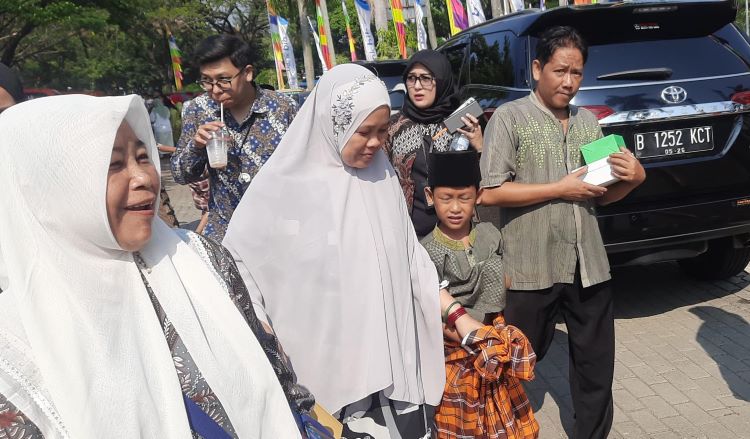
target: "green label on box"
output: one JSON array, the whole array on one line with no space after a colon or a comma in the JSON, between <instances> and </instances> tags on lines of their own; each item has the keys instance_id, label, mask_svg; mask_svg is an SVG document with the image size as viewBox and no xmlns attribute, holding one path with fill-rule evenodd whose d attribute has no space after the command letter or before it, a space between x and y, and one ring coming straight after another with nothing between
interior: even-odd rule
<instances>
[{"instance_id":1,"label":"green label on box","mask_svg":"<svg viewBox=\"0 0 750 439\"><path fill-rule=\"evenodd\" d=\"M580 149L586 164L590 164L596 161L609 156L610 154L620 152L620 147L625 147L625 143L623 137L615 134L611 134L595 141L582 146Z\"/></svg>"}]
</instances>

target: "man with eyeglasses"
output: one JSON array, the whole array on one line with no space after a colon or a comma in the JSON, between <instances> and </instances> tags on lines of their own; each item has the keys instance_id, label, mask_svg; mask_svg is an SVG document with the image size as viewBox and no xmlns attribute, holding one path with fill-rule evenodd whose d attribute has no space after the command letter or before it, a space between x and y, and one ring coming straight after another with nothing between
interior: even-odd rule
<instances>
[{"instance_id":1,"label":"man with eyeglasses","mask_svg":"<svg viewBox=\"0 0 750 439\"><path fill-rule=\"evenodd\" d=\"M210 185L208 221L203 234L219 242L222 240L231 217L243 194L263 164L269 159L295 115L297 110L296 103L286 96L255 86L251 51L248 45L239 38L229 35L218 35L207 38L200 43L195 53L195 60L199 67L201 76L198 82L206 92L192 100L183 110L182 133L171 162L173 177L178 184L186 184L202 180L204 172L208 168ZM206 146L214 131L219 130L222 126L226 127L232 139L229 146L227 167L215 170L208 165ZM224 124L220 119L220 107L222 103L224 108Z\"/></svg>"}]
</instances>

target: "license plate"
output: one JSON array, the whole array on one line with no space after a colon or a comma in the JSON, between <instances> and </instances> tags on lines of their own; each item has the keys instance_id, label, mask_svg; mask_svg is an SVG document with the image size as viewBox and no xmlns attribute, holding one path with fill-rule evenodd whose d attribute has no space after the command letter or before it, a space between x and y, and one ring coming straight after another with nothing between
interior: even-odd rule
<instances>
[{"instance_id":1,"label":"license plate","mask_svg":"<svg viewBox=\"0 0 750 439\"><path fill-rule=\"evenodd\" d=\"M634 135L634 148L636 157L642 158L681 155L714 149L714 135L712 126L703 126L682 129L655 131L644 133L638 133Z\"/></svg>"}]
</instances>

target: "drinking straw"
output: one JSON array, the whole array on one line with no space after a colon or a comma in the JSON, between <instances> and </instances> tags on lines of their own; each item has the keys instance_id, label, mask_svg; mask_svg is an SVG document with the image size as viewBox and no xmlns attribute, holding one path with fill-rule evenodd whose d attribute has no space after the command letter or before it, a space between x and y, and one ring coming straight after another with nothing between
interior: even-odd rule
<instances>
[{"instance_id":1,"label":"drinking straw","mask_svg":"<svg viewBox=\"0 0 750 439\"><path fill-rule=\"evenodd\" d=\"M221 102L220 105L220 118L223 125L224 121L223 117L224 111L223 102Z\"/></svg>"}]
</instances>

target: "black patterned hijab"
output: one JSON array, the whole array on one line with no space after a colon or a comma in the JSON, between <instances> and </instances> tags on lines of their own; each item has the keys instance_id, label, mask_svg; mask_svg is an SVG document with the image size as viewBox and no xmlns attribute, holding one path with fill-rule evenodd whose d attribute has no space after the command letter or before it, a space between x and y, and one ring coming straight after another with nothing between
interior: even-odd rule
<instances>
[{"instance_id":1,"label":"black patterned hijab","mask_svg":"<svg viewBox=\"0 0 750 439\"><path fill-rule=\"evenodd\" d=\"M439 52L432 50L420 50L411 57L403 75L404 84L409 73L417 63L426 67L434 75L436 82L436 99L431 107L424 109L417 108L412 102L407 93L402 112L410 119L420 123L434 123L442 121L454 111L459 105L458 93L451 66L446 56Z\"/></svg>"},{"instance_id":2,"label":"black patterned hijab","mask_svg":"<svg viewBox=\"0 0 750 439\"><path fill-rule=\"evenodd\" d=\"M16 104L25 101L25 96L19 76L16 72L0 62L0 87L6 90L13 98Z\"/></svg>"}]
</instances>

